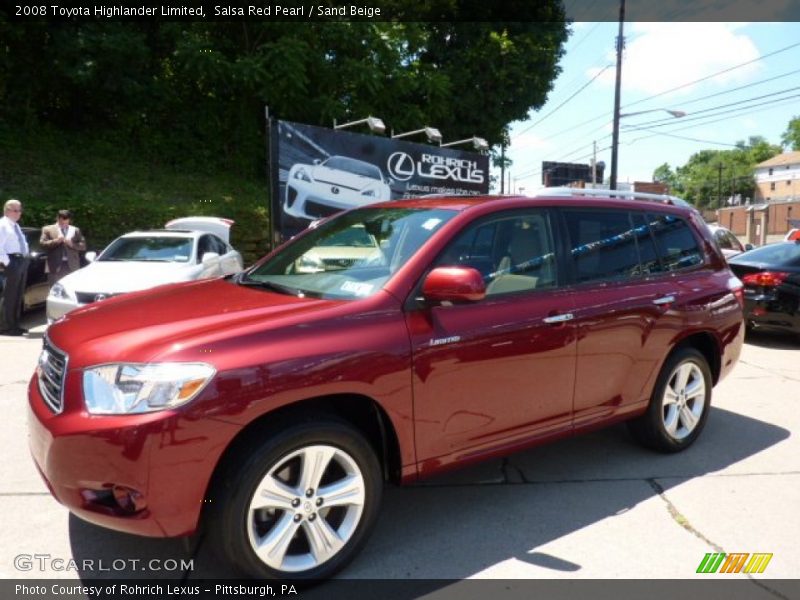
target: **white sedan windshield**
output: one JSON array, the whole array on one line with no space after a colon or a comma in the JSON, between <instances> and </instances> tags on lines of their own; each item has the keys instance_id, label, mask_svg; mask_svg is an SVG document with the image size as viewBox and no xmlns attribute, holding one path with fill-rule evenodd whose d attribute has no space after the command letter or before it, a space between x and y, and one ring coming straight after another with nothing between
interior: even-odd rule
<instances>
[{"instance_id":1,"label":"white sedan windshield","mask_svg":"<svg viewBox=\"0 0 800 600\"><path fill-rule=\"evenodd\" d=\"M138 237L119 238L112 243L97 260L102 261L135 261L158 262L187 262L191 259L193 243L192 238L182 237L170 237L162 236Z\"/></svg>"}]
</instances>

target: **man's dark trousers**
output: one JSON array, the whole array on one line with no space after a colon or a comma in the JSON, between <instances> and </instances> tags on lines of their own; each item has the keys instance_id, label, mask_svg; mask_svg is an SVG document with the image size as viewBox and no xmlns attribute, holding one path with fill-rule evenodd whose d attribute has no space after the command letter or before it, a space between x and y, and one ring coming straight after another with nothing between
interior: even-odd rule
<instances>
[{"instance_id":1,"label":"man's dark trousers","mask_svg":"<svg viewBox=\"0 0 800 600\"><path fill-rule=\"evenodd\" d=\"M3 318L2 329L7 330L19 329L19 320L22 304L21 300L26 280L27 268L28 259L18 256L11 256L9 265L5 266L4 272L5 278L5 284L2 299L2 314Z\"/></svg>"}]
</instances>

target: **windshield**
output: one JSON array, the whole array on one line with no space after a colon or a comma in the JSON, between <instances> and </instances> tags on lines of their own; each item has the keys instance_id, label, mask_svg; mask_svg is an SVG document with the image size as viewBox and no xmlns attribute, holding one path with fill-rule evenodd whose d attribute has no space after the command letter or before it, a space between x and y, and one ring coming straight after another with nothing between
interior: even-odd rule
<instances>
[{"instance_id":1,"label":"windshield","mask_svg":"<svg viewBox=\"0 0 800 600\"><path fill-rule=\"evenodd\" d=\"M176 237L155 236L151 237L128 237L118 238L103 252L97 261L134 261L157 262L188 262L192 255L193 239L188 237Z\"/></svg>"},{"instance_id":2,"label":"windshield","mask_svg":"<svg viewBox=\"0 0 800 600\"><path fill-rule=\"evenodd\" d=\"M381 180L382 176L380 169L373 165L365 162L342 157L335 156L324 161L323 166L333 169L345 171L365 177Z\"/></svg>"},{"instance_id":3,"label":"windshield","mask_svg":"<svg viewBox=\"0 0 800 600\"><path fill-rule=\"evenodd\" d=\"M406 263L439 228L457 214L456 211L436 209L384 208L364 208L345 213L324 223L284 249L281 253L241 277L238 282L244 285L260 285L283 293L321 298L342 299L355 299L367 297L378 291L400 267Z\"/></svg>"}]
</instances>

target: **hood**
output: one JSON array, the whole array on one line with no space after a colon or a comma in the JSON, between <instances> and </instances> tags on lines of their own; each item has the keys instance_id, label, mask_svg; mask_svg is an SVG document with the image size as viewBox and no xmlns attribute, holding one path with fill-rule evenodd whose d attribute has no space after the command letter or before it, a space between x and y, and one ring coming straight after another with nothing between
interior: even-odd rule
<instances>
[{"instance_id":1,"label":"hood","mask_svg":"<svg viewBox=\"0 0 800 600\"><path fill-rule=\"evenodd\" d=\"M301 298L238 285L225 278L181 283L116 297L91 304L71 312L50 327L47 334L52 342L70 355L70 368L119 361L148 362L165 358L198 360L198 348L210 349L239 336L263 335L266 330L273 332L286 325L309 322L328 309L340 311L353 302ZM206 360L216 358L209 354L201 357Z\"/></svg>"},{"instance_id":2,"label":"hood","mask_svg":"<svg viewBox=\"0 0 800 600\"><path fill-rule=\"evenodd\" d=\"M198 266L191 263L163 262L122 261L98 261L76 271L61 279L60 283L71 293L80 292L114 294L124 293L146 289L160 285L188 280L192 275L193 268Z\"/></svg>"},{"instance_id":3,"label":"hood","mask_svg":"<svg viewBox=\"0 0 800 600\"><path fill-rule=\"evenodd\" d=\"M319 183L323 183L339 185L357 190L361 190L370 185L379 185L383 183L379 180L336 169L332 169L321 165L313 168L312 173L313 179Z\"/></svg>"}]
</instances>

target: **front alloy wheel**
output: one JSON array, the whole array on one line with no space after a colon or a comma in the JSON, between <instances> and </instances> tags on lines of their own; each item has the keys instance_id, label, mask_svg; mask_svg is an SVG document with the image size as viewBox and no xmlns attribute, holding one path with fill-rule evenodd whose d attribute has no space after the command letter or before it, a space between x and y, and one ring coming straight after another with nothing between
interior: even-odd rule
<instances>
[{"instance_id":1,"label":"front alloy wheel","mask_svg":"<svg viewBox=\"0 0 800 600\"><path fill-rule=\"evenodd\" d=\"M365 500L365 484L362 472L352 456L341 449L328 445L311 445L292 452L278 460L259 483L251 499L246 519L250 545L258 557L270 568L291 573L315 569L335 556L353 536L362 517Z\"/></svg>"},{"instance_id":2,"label":"front alloy wheel","mask_svg":"<svg viewBox=\"0 0 800 600\"><path fill-rule=\"evenodd\" d=\"M349 424L330 416L315 421L296 423L284 421L242 443L220 468L220 480L213 488L208 518L212 542L232 567L254 578L322 579L330 577L352 560L364 544L377 516L382 494L383 479L379 462L373 448L360 432Z\"/></svg>"}]
</instances>

